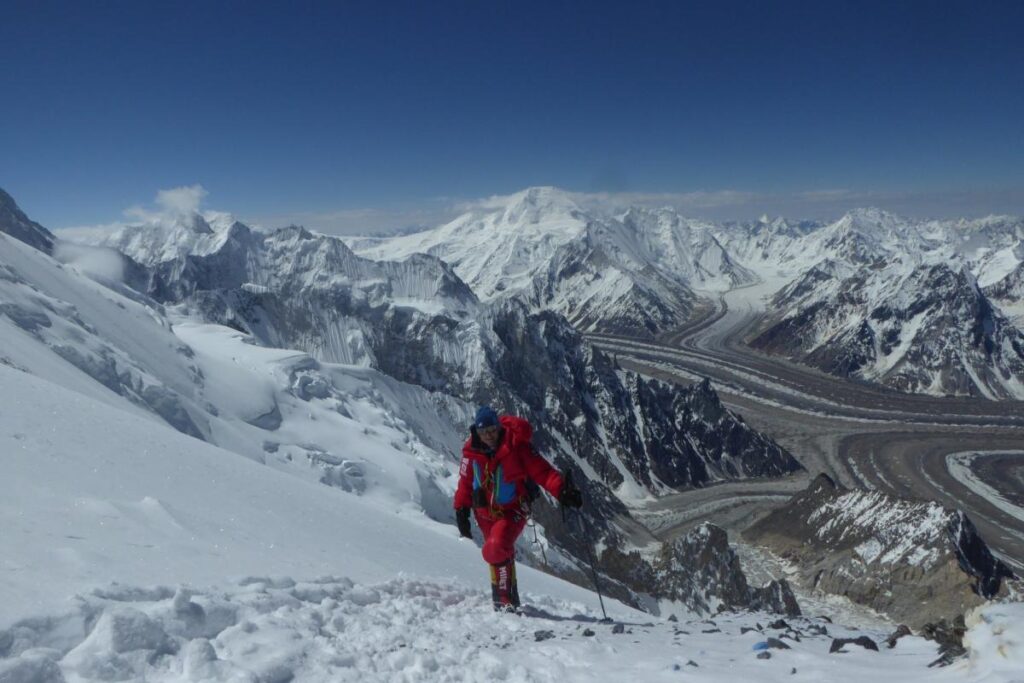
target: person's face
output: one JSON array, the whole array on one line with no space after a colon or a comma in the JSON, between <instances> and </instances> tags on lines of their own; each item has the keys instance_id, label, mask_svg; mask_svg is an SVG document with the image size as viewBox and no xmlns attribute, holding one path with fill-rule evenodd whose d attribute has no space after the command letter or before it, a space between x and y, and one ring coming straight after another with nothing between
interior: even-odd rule
<instances>
[{"instance_id":1,"label":"person's face","mask_svg":"<svg viewBox=\"0 0 1024 683\"><path fill-rule=\"evenodd\" d=\"M478 429L477 432L482 441L490 448L493 448L497 445L500 433L500 427L496 425Z\"/></svg>"}]
</instances>

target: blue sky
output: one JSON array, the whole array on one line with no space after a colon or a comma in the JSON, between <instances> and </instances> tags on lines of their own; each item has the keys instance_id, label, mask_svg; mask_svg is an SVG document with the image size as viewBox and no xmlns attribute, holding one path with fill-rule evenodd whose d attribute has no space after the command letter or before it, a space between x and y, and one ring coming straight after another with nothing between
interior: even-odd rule
<instances>
[{"instance_id":1,"label":"blue sky","mask_svg":"<svg viewBox=\"0 0 1024 683\"><path fill-rule=\"evenodd\" d=\"M315 228L350 232L362 220L372 229L436 220L460 201L552 184L576 192L619 193L680 205L690 214L739 219L766 212L821 218L850 206L870 204L918 215L1024 213L1024 4L1020 2L698 2L407 2L8 2L0 29L0 183L32 217L53 228L122 220L125 208L150 203L158 190L200 184L210 206L262 223L302 222Z\"/></svg>"}]
</instances>

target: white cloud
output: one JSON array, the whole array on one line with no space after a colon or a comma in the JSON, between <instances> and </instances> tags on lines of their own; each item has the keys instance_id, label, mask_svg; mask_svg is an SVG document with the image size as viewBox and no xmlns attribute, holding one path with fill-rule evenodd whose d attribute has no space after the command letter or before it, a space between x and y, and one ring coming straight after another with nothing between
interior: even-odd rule
<instances>
[{"instance_id":1,"label":"white cloud","mask_svg":"<svg viewBox=\"0 0 1024 683\"><path fill-rule=\"evenodd\" d=\"M394 234L439 226L461 213L457 203L433 201L428 201L422 205L416 206L371 207L350 208L319 212L287 212L264 216L255 216L250 219L253 224L273 228L294 224L328 234L353 235Z\"/></svg>"},{"instance_id":2,"label":"white cloud","mask_svg":"<svg viewBox=\"0 0 1024 683\"><path fill-rule=\"evenodd\" d=\"M60 238L65 240L82 244L97 244L107 236L128 225L156 225L176 222L199 213L202 203L208 192L199 184L189 185L160 190L155 195L153 209L136 205L123 210L122 214L127 220L95 225L70 226L58 229ZM218 215L227 215L220 212L204 212L204 217L209 220Z\"/></svg>"},{"instance_id":3,"label":"white cloud","mask_svg":"<svg viewBox=\"0 0 1024 683\"><path fill-rule=\"evenodd\" d=\"M169 219L173 220L191 216L198 213L203 200L209 194L199 183L189 186L182 186L158 191L154 201L158 209L154 211L140 206L134 206L124 210L124 215L130 219L147 223L154 223Z\"/></svg>"},{"instance_id":4,"label":"white cloud","mask_svg":"<svg viewBox=\"0 0 1024 683\"><path fill-rule=\"evenodd\" d=\"M96 244L126 225L124 222L113 222L113 223L93 225L71 226L57 229L56 233L60 239L83 244Z\"/></svg>"},{"instance_id":5,"label":"white cloud","mask_svg":"<svg viewBox=\"0 0 1024 683\"><path fill-rule=\"evenodd\" d=\"M201 185L196 184L189 186L184 186L158 191L155 202L167 212L181 215L189 215L198 212L201 202L209 194Z\"/></svg>"},{"instance_id":6,"label":"white cloud","mask_svg":"<svg viewBox=\"0 0 1024 683\"><path fill-rule=\"evenodd\" d=\"M58 240L55 245L53 256L60 262L74 267L89 276L102 280L119 282L123 280L124 270L124 258L118 251L108 248L80 245Z\"/></svg>"},{"instance_id":7,"label":"white cloud","mask_svg":"<svg viewBox=\"0 0 1024 683\"><path fill-rule=\"evenodd\" d=\"M765 214L796 219L834 220L851 209L874 206L916 218L977 217L993 213L1024 214L1024 188L935 192L866 191L832 188L780 192L758 192L734 189L650 193L640 192L566 192L585 210L613 213L631 206L671 207L688 217L718 221L751 220ZM340 208L326 211L295 211L264 215L245 215L241 220L255 228L276 228L294 224L328 234L345 235L394 234L439 226L468 211L500 207L507 201L510 195L495 195L473 200L439 197L418 202L398 202L389 206ZM95 226L78 226L60 230L61 238L91 243L127 224L158 224L177 221L198 213L208 193L201 184L159 190L151 208L135 206L123 211L128 221ZM208 221L228 215L206 210L202 214Z\"/></svg>"}]
</instances>

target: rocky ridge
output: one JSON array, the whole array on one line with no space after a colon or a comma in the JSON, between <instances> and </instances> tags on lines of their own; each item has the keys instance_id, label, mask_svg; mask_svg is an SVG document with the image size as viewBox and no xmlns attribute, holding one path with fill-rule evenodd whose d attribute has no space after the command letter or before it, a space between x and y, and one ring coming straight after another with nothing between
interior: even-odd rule
<instances>
[{"instance_id":1,"label":"rocky ridge","mask_svg":"<svg viewBox=\"0 0 1024 683\"><path fill-rule=\"evenodd\" d=\"M884 265L874 268L852 268L848 262L829 260L816 266L772 297L768 319L748 342L757 349L780 354L835 375L877 382L901 391L976 396L993 399L1024 398L1024 334L991 302L968 271L942 262Z\"/></svg>"},{"instance_id":2,"label":"rocky ridge","mask_svg":"<svg viewBox=\"0 0 1024 683\"><path fill-rule=\"evenodd\" d=\"M1008 567L993 556L967 516L961 511L947 509L936 503L905 500L875 491L845 490L825 475L819 475L806 490L795 495L791 500L744 531L743 538L767 547L796 565L802 583L809 588L845 596L915 628L960 615L990 599L1007 595L1007 581L1014 578Z\"/></svg>"},{"instance_id":3,"label":"rocky ridge","mask_svg":"<svg viewBox=\"0 0 1024 683\"><path fill-rule=\"evenodd\" d=\"M613 596L618 591L630 591L645 597L644 602L672 602L701 615L713 615L725 611L762 611L797 616L802 612L787 580L771 580L761 587L751 586L736 553L728 542L727 532L714 524L704 523L670 542L664 543L650 557L636 550L625 551L615 544L605 546L597 560L605 574L616 582L611 587Z\"/></svg>"},{"instance_id":4,"label":"rocky ridge","mask_svg":"<svg viewBox=\"0 0 1024 683\"><path fill-rule=\"evenodd\" d=\"M52 253L53 247L56 239L50 231L27 217L10 195L0 188L0 230L19 240L28 244L48 254Z\"/></svg>"},{"instance_id":5,"label":"rocky ridge","mask_svg":"<svg viewBox=\"0 0 1024 683\"><path fill-rule=\"evenodd\" d=\"M664 544L653 564L660 596L681 602L699 613L712 613L726 609L747 609L780 613L790 616L799 616L801 611L791 588L785 579L771 581L761 587L750 586L735 551L729 546L726 530L709 523L705 523L692 530L686 535Z\"/></svg>"}]
</instances>

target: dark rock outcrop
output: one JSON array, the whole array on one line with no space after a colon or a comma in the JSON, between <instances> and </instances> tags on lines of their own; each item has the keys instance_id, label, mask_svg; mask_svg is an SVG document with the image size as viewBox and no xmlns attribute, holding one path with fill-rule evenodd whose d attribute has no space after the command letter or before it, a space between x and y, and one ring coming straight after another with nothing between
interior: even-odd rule
<instances>
[{"instance_id":1,"label":"dark rock outcrop","mask_svg":"<svg viewBox=\"0 0 1024 683\"><path fill-rule=\"evenodd\" d=\"M888 636L884 642L886 643L887 647L891 649L895 647L897 643L901 638L912 635L910 628L904 624L900 624L893 633Z\"/></svg>"},{"instance_id":2,"label":"dark rock outcrop","mask_svg":"<svg viewBox=\"0 0 1024 683\"><path fill-rule=\"evenodd\" d=\"M993 556L966 515L961 511L949 510L936 503L908 501L878 492L842 489L825 475L819 475L806 490L794 496L790 501L743 532L746 539L765 546L797 564L804 585L843 596L869 606L915 628L928 622L963 614L967 610L1006 592L1006 580L1014 576L1007 566Z\"/></svg>"},{"instance_id":3,"label":"dark rock outcrop","mask_svg":"<svg viewBox=\"0 0 1024 683\"><path fill-rule=\"evenodd\" d=\"M42 226L28 218L24 212L19 208L13 198L2 189L0 189L0 232L5 233L48 254L52 253L54 244L56 239L52 233Z\"/></svg>"},{"instance_id":4,"label":"dark rock outcrop","mask_svg":"<svg viewBox=\"0 0 1024 683\"><path fill-rule=\"evenodd\" d=\"M861 636L854 638L834 638L830 646L829 653L843 652L842 648L848 645L857 645L867 650L880 651L877 645L869 636Z\"/></svg>"},{"instance_id":5,"label":"dark rock outcrop","mask_svg":"<svg viewBox=\"0 0 1024 683\"><path fill-rule=\"evenodd\" d=\"M638 425L642 435L641 449L647 453L651 472L667 485L673 487L701 485L714 480L780 476L800 470L801 466L790 453L766 436L747 426L740 416L725 408L707 378L683 392L675 386L629 374L625 382L642 417Z\"/></svg>"},{"instance_id":6,"label":"dark rock outcrop","mask_svg":"<svg viewBox=\"0 0 1024 683\"><path fill-rule=\"evenodd\" d=\"M723 610L752 610L779 613L797 617L801 612L791 588L786 580L772 581L762 587L750 586L734 550L729 546L727 533L721 528L706 522L685 536L664 544L651 565L641 562L637 552L625 554L613 548L606 548L601 556L601 564L607 573L638 593L646 593L656 598L676 601L701 614L713 614Z\"/></svg>"},{"instance_id":7,"label":"dark rock outcrop","mask_svg":"<svg viewBox=\"0 0 1024 683\"><path fill-rule=\"evenodd\" d=\"M921 635L937 643L939 657L928 666L947 666L956 659L965 655L966 651L963 644L963 640L967 630L963 614L950 620L942 619L924 625L921 630Z\"/></svg>"}]
</instances>

